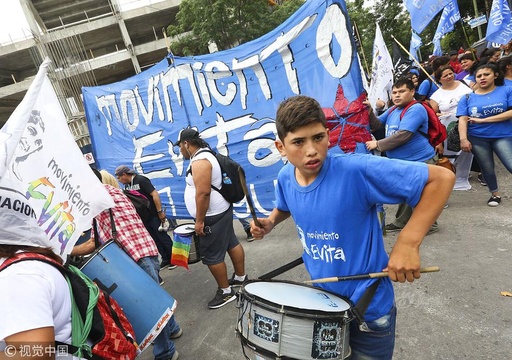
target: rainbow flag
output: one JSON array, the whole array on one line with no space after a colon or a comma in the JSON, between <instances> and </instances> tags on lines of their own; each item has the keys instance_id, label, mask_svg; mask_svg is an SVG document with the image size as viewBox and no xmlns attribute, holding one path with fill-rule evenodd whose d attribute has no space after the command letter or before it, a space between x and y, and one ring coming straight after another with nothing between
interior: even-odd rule
<instances>
[{"instance_id":1,"label":"rainbow flag","mask_svg":"<svg viewBox=\"0 0 512 360\"><path fill-rule=\"evenodd\" d=\"M188 269L188 261L190 250L192 235L187 235L185 236L174 233L174 237L173 242L171 258L171 264L184 267L184 268Z\"/></svg>"}]
</instances>

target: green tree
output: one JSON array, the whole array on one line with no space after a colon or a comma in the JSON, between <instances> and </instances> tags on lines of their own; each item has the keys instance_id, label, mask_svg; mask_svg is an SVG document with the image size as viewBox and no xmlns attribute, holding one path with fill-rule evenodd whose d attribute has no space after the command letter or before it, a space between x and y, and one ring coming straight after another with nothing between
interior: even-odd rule
<instances>
[{"instance_id":1,"label":"green tree","mask_svg":"<svg viewBox=\"0 0 512 360\"><path fill-rule=\"evenodd\" d=\"M392 35L406 47L408 48L411 36L410 24L408 15L401 2L397 1L381 0L376 1L372 7L364 7L364 0L355 0L347 2L347 9L353 25L357 26L359 37L362 47L361 49L364 53L364 57L367 61L369 67L371 64L373 49L373 44L375 36L376 23L379 23L386 44L390 52L392 48Z\"/></svg>"},{"instance_id":2,"label":"green tree","mask_svg":"<svg viewBox=\"0 0 512 360\"><path fill-rule=\"evenodd\" d=\"M373 44L375 36L375 17L369 8L364 7L364 0L355 0L346 3L348 12L352 25L356 31L356 36L358 44L358 50L361 61L366 72L369 72L372 65L372 60Z\"/></svg>"},{"instance_id":3,"label":"green tree","mask_svg":"<svg viewBox=\"0 0 512 360\"><path fill-rule=\"evenodd\" d=\"M214 41L219 50L225 50L257 38L269 32L282 23L303 4L305 0L288 0L279 2L264 0L183 0L176 17L177 25L170 25L167 29L167 34L178 38L171 43L171 50L177 55L188 56L208 53L208 45Z\"/></svg>"}]
</instances>

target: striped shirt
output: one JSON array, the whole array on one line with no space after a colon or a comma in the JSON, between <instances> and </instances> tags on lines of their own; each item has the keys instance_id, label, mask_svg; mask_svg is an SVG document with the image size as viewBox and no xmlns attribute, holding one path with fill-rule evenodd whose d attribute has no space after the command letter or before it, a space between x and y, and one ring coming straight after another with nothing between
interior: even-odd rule
<instances>
[{"instance_id":1,"label":"striped shirt","mask_svg":"<svg viewBox=\"0 0 512 360\"><path fill-rule=\"evenodd\" d=\"M128 255L136 262L143 257L158 256L158 251L155 242L145 227L130 200L124 194L122 190L107 184L103 184L115 203L115 207L112 209L115 225L117 232L117 241L123 248ZM107 209L95 217L97 223L100 242L104 243L112 238L112 230L109 210ZM94 237L94 232L90 232L93 239Z\"/></svg>"}]
</instances>

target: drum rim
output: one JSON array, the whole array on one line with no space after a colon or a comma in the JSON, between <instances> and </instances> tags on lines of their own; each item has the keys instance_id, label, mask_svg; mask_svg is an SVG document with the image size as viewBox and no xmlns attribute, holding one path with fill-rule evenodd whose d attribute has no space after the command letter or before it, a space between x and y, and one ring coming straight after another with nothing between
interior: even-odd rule
<instances>
[{"instance_id":1,"label":"drum rim","mask_svg":"<svg viewBox=\"0 0 512 360\"><path fill-rule=\"evenodd\" d=\"M89 256L87 260L82 264L81 265L79 269L81 270L82 269L90 262L105 248L115 242L113 239L110 239L110 240L106 242L99 247L94 250ZM118 247L122 250L119 246Z\"/></svg>"},{"instance_id":2,"label":"drum rim","mask_svg":"<svg viewBox=\"0 0 512 360\"><path fill-rule=\"evenodd\" d=\"M352 302L349 298L318 287L313 286L288 280L274 280L270 279L262 280L255 279L246 281L240 288L239 294L241 298L247 298L258 301L267 306L278 305L277 309L275 306L272 309L264 308L270 311L275 310L272 312L287 314L291 316L303 313L311 315L328 314L333 316L348 314L354 306ZM259 283L257 282L278 283L283 283L300 286L316 290L320 290L341 299L347 303L349 307L348 309L336 312L329 312L320 310L306 309L285 305L279 304L250 293L245 288L245 286L254 283Z\"/></svg>"},{"instance_id":3,"label":"drum rim","mask_svg":"<svg viewBox=\"0 0 512 360\"><path fill-rule=\"evenodd\" d=\"M190 236L195 234L195 230L190 230L189 232L185 233L182 232L182 233L175 231L181 227L184 227L188 225L192 225L194 228L195 224L196 223L184 223L177 226L177 227L173 229L173 233L177 234L181 236Z\"/></svg>"},{"instance_id":4,"label":"drum rim","mask_svg":"<svg viewBox=\"0 0 512 360\"><path fill-rule=\"evenodd\" d=\"M294 360L296 359L286 356L287 355L281 356L277 355L275 352L265 349L258 345L252 342L248 339L243 336L242 332L237 328L235 330L237 335L240 337L242 346L246 346L250 348L254 351L266 357L275 357L276 359L289 360ZM342 360L350 358L352 352L349 343L347 342L348 353L342 357L337 360Z\"/></svg>"}]
</instances>

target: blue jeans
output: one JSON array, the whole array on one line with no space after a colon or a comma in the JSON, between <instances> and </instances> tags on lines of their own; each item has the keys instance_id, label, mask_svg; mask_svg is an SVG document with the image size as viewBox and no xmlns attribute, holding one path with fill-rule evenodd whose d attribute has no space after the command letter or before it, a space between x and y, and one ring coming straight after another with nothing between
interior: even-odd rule
<instances>
[{"instance_id":1,"label":"blue jeans","mask_svg":"<svg viewBox=\"0 0 512 360\"><path fill-rule=\"evenodd\" d=\"M250 229L250 222L246 219L243 218L239 219L239 221L242 225L245 231L248 231L246 230Z\"/></svg>"},{"instance_id":2,"label":"blue jeans","mask_svg":"<svg viewBox=\"0 0 512 360\"><path fill-rule=\"evenodd\" d=\"M155 360L163 360L170 359L174 354L175 350L175 346L173 342L170 338L171 333L177 332L180 328L175 319L174 314L170 320L154 341L153 353ZM153 256L149 257L142 257L137 263L152 279L159 283L158 275L160 267L157 256Z\"/></svg>"},{"instance_id":3,"label":"blue jeans","mask_svg":"<svg viewBox=\"0 0 512 360\"><path fill-rule=\"evenodd\" d=\"M355 320L350 323L350 345L352 354L349 360L387 360L392 359L395 342L396 307L394 304L389 313L380 318L373 321L365 322L361 325Z\"/></svg>"},{"instance_id":4,"label":"blue jeans","mask_svg":"<svg viewBox=\"0 0 512 360\"><path fill-rule=\"evenodd\" d=\"M497 192L498 190L497 178L495 173L494 152L508 171L512 174L512 137L500 138L487 138L475 137L468 134L468 139L472 145L472 152L481 169L484 178L490 192Z\"/></svg>"}]
</instances>

